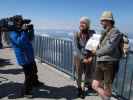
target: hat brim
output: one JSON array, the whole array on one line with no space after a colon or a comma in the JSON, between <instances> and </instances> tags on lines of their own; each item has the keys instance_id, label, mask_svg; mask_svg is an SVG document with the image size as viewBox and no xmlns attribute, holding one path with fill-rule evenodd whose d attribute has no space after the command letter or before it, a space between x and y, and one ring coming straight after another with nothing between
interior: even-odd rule
<instances>
[{"instance_id":1,"label":"hat brim","mask_svg":"<svg viewBox=\"0 0 133 100\"><path fill-rule=\"evenodd\" d=\"M111 18L100 18L101 21L104 20L115 21Z\"/></svg>"}]
</instances>

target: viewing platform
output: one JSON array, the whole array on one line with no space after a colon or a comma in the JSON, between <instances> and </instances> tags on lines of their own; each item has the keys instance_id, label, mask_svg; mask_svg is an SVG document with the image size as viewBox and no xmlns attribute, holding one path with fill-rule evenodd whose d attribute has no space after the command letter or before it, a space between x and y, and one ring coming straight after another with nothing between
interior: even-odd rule
<instances>
[{"instance_id":1,"label":"viewing platform","mask_svg":"<svg viewBox=\"0 0 133 100\"><path fill-rule=\"evenodd\" d=\"M74 53L72 40L66 39L60 39L52 37L36 35L33 44L38 70L38 72L39 80L43 82L44 84L45 85L39 88L34 88L32 92L34 100L81 100L81 99L77 97L77 89L75 79L75 68L73 62L73 53ZM16 64L16 59L13 51L10 47L5 49L0 49L0 99L4 100L11 99L16 99L25 100L29 99L23 96L23 87L24 75L22 70L20 66ZM120 64L119 71L115 79L112 88L113 86L113 96L111 100L122 100L133 100L133 61L132 63L133 56L133 52L129 50L129 54L127 58L125 58L121 59ZM89 95L89 93L87 93L85 99L86 100L101 100L99 96L93 95Z\"/></svg>"},{"instance_id":2,"label":"viewing platform","mask_svg":"<svg viewBox=\"0 0 133 100\"><path fill-rule=\"evenodd\" d=\"M45 85L39 88L34 88L33 91L33 99L36 100L79 100L81 99L77 97L76 82L72 80L69 76L57 70L51 66L47 64L43 63L43 64L38 61L37 62L38 70L39 80L43 82L44 82ZM24 75L22 70L21 67L16 64L15 59L14 53L12 49L1 49L0 52L0 99L3 100L13 99L24 100L28 100L28 98L23 97L22 91L23 87ZM85 100L102 100L97 96L86 96ZM115 100L117 99L113 99L111 100Z\"/></svg>"}]
</instances>

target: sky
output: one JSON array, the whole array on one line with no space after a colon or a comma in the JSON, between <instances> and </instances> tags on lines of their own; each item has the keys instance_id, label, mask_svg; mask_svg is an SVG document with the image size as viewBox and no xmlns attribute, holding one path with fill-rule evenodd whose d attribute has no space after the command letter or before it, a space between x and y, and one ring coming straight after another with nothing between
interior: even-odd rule
<instances>
[{"instance_id":1,"label":"sky","mask_svg":"<svg viewBox=\"0 0 133 100\"><path fill-rule=\"evenodd\" d=\"M133 5L133 0L0 0L0 18L2 18L12 16L17 14L21 14L22 15L26 18L30 18L37 29L78 29L79 25L79 20L81 16L88 16L91 21L91 26L92 28L96 28L100 26L100 22L99 19L103 11L107 10L113 12L114 18L116 22L116 26L122 31L124 32L128 32L133 33Z\"/></svg>"}]
</instances>

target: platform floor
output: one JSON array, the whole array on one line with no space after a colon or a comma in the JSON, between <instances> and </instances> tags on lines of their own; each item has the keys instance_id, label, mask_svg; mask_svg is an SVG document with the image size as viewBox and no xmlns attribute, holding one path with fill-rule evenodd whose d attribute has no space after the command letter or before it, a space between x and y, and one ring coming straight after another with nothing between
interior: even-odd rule
<instances>
[{"instance_id":1,"label":"platform floor","mask_svg":"<svg viewBox=\"0 0 133 100\"><path fill-rule=\"evenodd\" d=\"M69 78L68 76L61 72L46 64L42 64L37 61L38 70L39 80L43 82L44 82L45 85L39 88L34 88L33 91L33 100L82 100L79 98L77 98L76 82ZM16 64L16 62L13 50L11 49L0 49L0 99L2 100L13 99L24 100L28 100L28 98L23 97L22 93L23 87L24 75L22 70L21 67ZM102 100L97 96L86 96L85 100ZM113 99L111 100L117 100L115 99L111 98Z\"/></svg>"}]
</instances>

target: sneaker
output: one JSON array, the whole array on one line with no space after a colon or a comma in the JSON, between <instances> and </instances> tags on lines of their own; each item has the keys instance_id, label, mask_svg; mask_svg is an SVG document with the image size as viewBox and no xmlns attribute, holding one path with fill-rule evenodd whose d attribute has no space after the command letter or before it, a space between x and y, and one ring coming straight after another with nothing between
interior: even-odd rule
<instances>
[{"instance_id":1,"label":"sneaker","mask_svg":"<svg viewBox=\"0 0 133 100\"><path fill-rule=\"evenodd\" d=\"M88 87L87 95L90 96L97 96L98 95L96 91L91 88L93 87Z\"/></svg>"}]
</instances>

